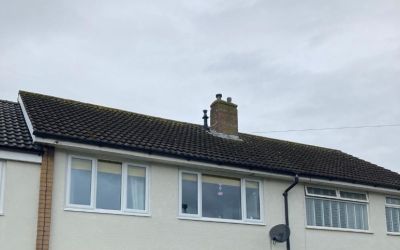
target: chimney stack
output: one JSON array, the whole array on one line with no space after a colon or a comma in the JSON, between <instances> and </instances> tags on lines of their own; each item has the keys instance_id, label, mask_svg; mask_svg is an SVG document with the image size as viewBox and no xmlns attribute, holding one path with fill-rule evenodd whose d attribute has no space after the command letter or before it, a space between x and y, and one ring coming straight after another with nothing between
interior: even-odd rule
<instances>
[{"instance_id":1,"label":"chimney stack","mask_svg":"<svg viewBox=\"0 0 400 250\"><path fill-rule=\"evenodd\" d=\"M232 98L230 97L227 98L227 101L222 100L222 94L217 94L216 99L211 105L211 110L210 114L211 118L210 124L211 130L222 134L234 136L238 136L238 116L237 105L232 102Z\"/></svg>"}]
</instances>

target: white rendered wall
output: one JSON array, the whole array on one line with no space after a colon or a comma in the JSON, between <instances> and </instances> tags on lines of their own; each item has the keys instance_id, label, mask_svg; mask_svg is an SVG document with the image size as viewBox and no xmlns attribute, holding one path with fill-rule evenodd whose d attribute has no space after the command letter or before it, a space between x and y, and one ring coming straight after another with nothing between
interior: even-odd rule
<instances>
[{"instance_id":1,"label":"white rendered wall","mask_svg":"<svg viewBox=\"0 0 400 250\"><path fill-rule=\"evenodd\" d=\"M34 250L36 246L37 215L38 211L39 186L40 176L40 164L14 161L6 161L4 200L4 214L0 216L0 250Z\"/></svg>"},{"instance_id":2,"label":"white rendered wall","mask_svg":"<svg viewBox=\"0 0 400 250\"><path fill-rule=\"evenodd\" d=\"M174 167L157 164L150 164L150 203L151 217L145 217L65 211L65 187L67 160L67 152L56 149L55 162L52 219L50 245L52 250L88 250L92 249L101 250L111 249L116 250L134 249L143 250L173 250L214 250L225 249L230 250L241 249L245 250L286 249L286 244L279 244L273 245L268 236L269 229L274 225L284 223L284 209L282 192L286 189L290 182L268 179L264 179L264 209L265 225L250 225L184 220L178 219L178 167ZM289 194L292 236L291 240L292 250L319 250L324 249L359 250L396 250L400 249L400 236L390 236L386 234L385 218L384 195L374 194L369 194L370 202L370 218L371 233L340 232L310 229L306 229L304 187L300 184ZM94 154L80 154L86 156L97 156ZM114 160L125 160L120 158L110 158ZM109 159L109 157L99 157Z\"/></svg>"}]
</instances>

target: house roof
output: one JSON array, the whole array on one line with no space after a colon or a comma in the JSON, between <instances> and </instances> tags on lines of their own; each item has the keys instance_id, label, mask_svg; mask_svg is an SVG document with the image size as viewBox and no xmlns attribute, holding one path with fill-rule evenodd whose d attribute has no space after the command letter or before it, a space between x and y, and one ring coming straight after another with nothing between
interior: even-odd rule
<instances>
[{"instance_id":1,"label":"house roof","mask_svg":"<svg viewBox=\"0 0 400 250\"><path fill-rule=\"evenodd\" d=\"M159 118L116 109L109 108L35 93L20 91L20 95L33 128L33 134L38 137L61 140L135 151L218 164L223 164L247 169L291 175L298 174L305 177L314 177L396 189L400 189L400 174L391 171L337 150L263 137L243 133L239 133L240 140L226 139L212 135L200 125Z\"/></svg>"},{"instance_id":2,"label":"house roof","mask_svg":"<svg viewBox=\"0 0 400 250\"><path fill-rule=\"evenodd\" d=\"M39 146L33 144L30 133L24 119L23 114L20 107L18 103L2 100L0 100L0 149L7 150L18 151L30 153L40 153L41 151Z\"/></svg>"}]
</instances>

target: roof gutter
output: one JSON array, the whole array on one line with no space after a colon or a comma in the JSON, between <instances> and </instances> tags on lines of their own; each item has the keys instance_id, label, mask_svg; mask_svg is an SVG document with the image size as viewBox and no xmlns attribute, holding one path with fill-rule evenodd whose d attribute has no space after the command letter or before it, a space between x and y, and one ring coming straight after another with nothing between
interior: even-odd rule
<instances>
[{"instance_id":1,"label":"roof gutter","mask_svg":"<svg viewBox=\"0 0 400 250\"><path fill-rule=\"evenodd\" d=\"M102 154L108 154L117 155L139 159L144 161L155 162L172 165L202 169L206 169L212 171L227 171L244 175L259 176L259 177L270 178L287 181L292 180L294 174L283 174L247 169L221 164L209 163L193 160L183 159L135 151L130 150L118 149L105 146L97 146L93 145L54 139L49 139L36 136L34 142L39 144L50 145L68 150L78 150L80 151L85 150L91 152L98 152ZM375 187L370 185L358 184L343 181L331 180L315 177L299 177L299 182L311 185L325 185L344 188L349 188L364 191L369 191L391 195L400 195L400 190L392 189L381 187Z\"/></svg>"},{"instance_id":2,"label":"roof gutter","mask_svg":"<svg viewBox=\"0 0 400 250\"><path fill-rule=\"evenodd\" d=\"M285 190L283 194L284 198L285 216L285 223L289 228L289 216L288 199L288 195L289 191L293 188L299 183L299 178L297 174L294 179L294 182ZM290 244L290 235L286 242L286 244L287 250L289 250L291 249Z\"/></svg>"}]
</instances>

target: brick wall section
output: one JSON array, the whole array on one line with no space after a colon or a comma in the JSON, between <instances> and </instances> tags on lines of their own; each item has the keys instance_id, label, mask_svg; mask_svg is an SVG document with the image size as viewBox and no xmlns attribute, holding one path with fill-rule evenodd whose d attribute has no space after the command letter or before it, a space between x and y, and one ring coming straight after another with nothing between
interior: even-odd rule
<instances>
[{"instance_id":1,"label":"brick wall section","mask_svg":"<svg viewBox=\"0 0 400 250\"><path fill-rule=\"evenodd\" d=\"M211 129L219 133L230 135L238 135L238 116L237 105L220 99L216 99L211 105Z\"/></svg>"},{"instance_id":2,"label":"brick wall section","mask_svg":"<svg viewBox=\"0 0 400 250\"><path fill-rule=\"evenodd\" d=\"M38 212L37 234L36 245L36 250L49 250L50 230L51 218L52 196L53 181L54 159L54 147L44 147L44 153L42 159L40 179L39 207Z\"/></svg>"}]
</instances>

